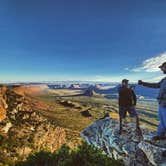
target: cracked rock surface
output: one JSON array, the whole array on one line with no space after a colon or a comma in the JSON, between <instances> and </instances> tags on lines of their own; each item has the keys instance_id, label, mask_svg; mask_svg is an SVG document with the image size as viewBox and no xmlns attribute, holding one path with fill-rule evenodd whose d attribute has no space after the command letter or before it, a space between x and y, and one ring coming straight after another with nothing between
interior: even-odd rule
<instances>
[{"instance_id":1,"label":"cracked rock surface","mask_svg":"<svg viewBox=\"0 0 166 166\"><path fill-rule=\"evenodd\" d=\"M146 127L142 126L141 127L142 132L142 136L139 136L136 132L135 128L135 124L130 122L126 122L123 133L119 136L119 126L118 121L109 117L105 117L107 118L97 120L97 121L93 123L82 131L81 135L84 140L90 144L92 144L101 149L107 154L111 157L113 157L117 159L122 159L124 162L126 166L162 166L166 165L166 158L161 155L164 150L166 150L166 141L162 140L158 141L152 141L152 139L151 139L154 135L154 133L150 133Z\"/></svg>"}]
</instances>

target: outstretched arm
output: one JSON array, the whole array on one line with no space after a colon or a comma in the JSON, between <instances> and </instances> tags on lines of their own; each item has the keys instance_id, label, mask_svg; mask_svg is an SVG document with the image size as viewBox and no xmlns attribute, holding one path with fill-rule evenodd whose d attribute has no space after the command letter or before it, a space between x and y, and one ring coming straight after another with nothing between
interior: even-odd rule
<instances>
[{"instance_id":1,"label":"outstretched arm","mask_svg":"<svg viewBox=\"0 0 166 166\"><path fill-rule=\"evenodd\" d=\"M151 83L143 82L141 79L140 81L139 79L138 84L141 85L151 88L160 88L160 82L156 83Z\"/></svg>"}]
</instances>

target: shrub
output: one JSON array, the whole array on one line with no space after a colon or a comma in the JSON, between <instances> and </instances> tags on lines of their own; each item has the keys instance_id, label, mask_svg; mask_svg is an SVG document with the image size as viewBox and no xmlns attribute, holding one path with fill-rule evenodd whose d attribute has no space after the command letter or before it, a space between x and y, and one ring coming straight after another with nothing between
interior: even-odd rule
<instances>
[{"instance_id":1,"label":"shrub","mask_svg":"<svg viewBox=\"0 0 166 166\"><path fill-rule=\"evenodd\" d=\"M44 165L51 166L121 166L125 165L121 162L123 161L116 160L107 156L107 155L102 153L102 151L98 149L91 145L86 144L88 143L83 143L82 145L78 146L78 148L74 150L71 150L68 146L64 145L57 151L53 153L48 152L44 151L39 152L29 156L26 161L17 163L16 166L46 166Z\"/></svg>"}]
</instances>

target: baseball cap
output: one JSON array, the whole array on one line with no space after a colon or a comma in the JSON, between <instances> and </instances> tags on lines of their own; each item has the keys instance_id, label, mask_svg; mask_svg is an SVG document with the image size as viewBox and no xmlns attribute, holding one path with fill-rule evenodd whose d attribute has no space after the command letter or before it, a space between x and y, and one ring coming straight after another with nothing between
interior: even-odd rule
<instances>
[{"instance_id":1,"label":"baseball cap","mask_svg":"<svg viewBox=\"0 0 166 166\"><path fill-rule=\"evenodd\" d=\"M123 78L122 82L128 82L130 80L124 79Z\"/></svg>"}]
</instances>

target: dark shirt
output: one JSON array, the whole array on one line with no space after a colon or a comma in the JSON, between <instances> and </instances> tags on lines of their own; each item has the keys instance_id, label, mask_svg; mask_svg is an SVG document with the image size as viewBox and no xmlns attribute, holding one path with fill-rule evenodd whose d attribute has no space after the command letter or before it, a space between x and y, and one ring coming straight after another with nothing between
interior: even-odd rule
<instances>
[{"instance_id":1,"label":"dark shirt","mask_svg":"<svg viewBox=\"0 0 166 166\"><path fill-rule=\"evenodd\" d=\"M134 105L136 105L136 100L137 102L136 96L134 92L131 88L128 88L123 86L118 89L119 93L119 106L124 107L130 107Z\"/></svg>"}]
</instances>

